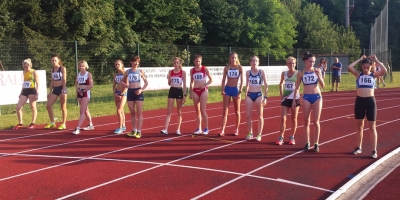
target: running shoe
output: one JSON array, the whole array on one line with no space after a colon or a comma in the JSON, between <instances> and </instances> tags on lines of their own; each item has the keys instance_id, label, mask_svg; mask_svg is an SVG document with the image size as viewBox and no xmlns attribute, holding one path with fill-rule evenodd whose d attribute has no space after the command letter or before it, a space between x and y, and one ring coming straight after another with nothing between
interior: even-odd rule
<instances>
[{"instance_id":1,"label":"running shoe","mask_svg":"<svg viewBox=\"0 0 400 200\"><path fill-rule=\"evenodd\" d=\"M164 129L160 131L161 134L168 135L168 134L167 130Z\"/></svg>"},{"instance_id":2,"label":"running shoe","mask_svg":"<svg viewBox=\"0 0 400 200\"><path fill-rule=\"evenodd\" d=\"M176 133L177 135L181 135L181 134L180 130L177 130Z\"/></svg>"},{"instance_id":3,"label":"running shoe","mask_svg":"<svg viewBox=\"0 0 400 200\"><path fill-rule=\"evenodd\" d=\"M377 151L375 150L373 150L371 155L371 159L372 158L376 159L377 157Z\"/></svg>"},{"instance_id":4,"label":"running shoe","mask_svg":"<svg viewBox=\"0 0 400 200\"><path fill-rule=\"evenodd\" d=\"M314 150L313 148L314 152L319 152L319 145L315 143L314 146Z\"/></svg>"},{"instance_id":5,"label":"running shoe","mask_svg":"<svg viewBox=\"0 0 400 200\"><path fill-rule=\"evenodd\" d=\"M261 141L261 134L258 134L255 139L257 140L255 141Z\"/></svg>"},{"instance_id":6,"label":"running shoe","mask_svg":"<svg viewBox=\"0 0 400 200\"><path fill-rule=\"evenodd\" d=\"M362 151L362 149L358 147L356 148L352 151L352 154L356 155L357 154L361 153Z\"/></svg>"},{"instance_id":7,"label":"running shoe","mask_svg":"<svg viewBox=\"0 0 400 200\"><path fill-rule=\"evenodd\" d=\"M196 130L193 134L197 135L202 133L201 129L196 129Z\"/></svg>"},{"instance_id":8,"label":"running shoe","mask_svg":"<svg viewBox=\"0 0 400 200\"><path fill-rule=\"evenodd\" d=\"M66 129L66 125L65 124L61 124L58 128L59 130L63 130Z\"/></svg>"},{"instance_id":9,"label":"running shoe","mask_svg":"<svg viewBox=\"0 0 400 200\"><path fill-rule=\"evenodd\" d=\"M78 128L74 128L76 129L72 132L75 136L76 135L80 134L80 128L76 127Z\"/></svg>"},{"instance_id":10,"label":"running shoe","mask_svg":"<svg viewBox=\"0 0 400 200\"><path fill-rule=\"evenodd\" d=\"M31 123L28 127L28 129L33 129L35 127L34 123Z\"/></svg>"},{"instance_id":11,"label":"running shoe","mask_svg":"<svg viewBox=\"0 0 400 200\"><path fill-rule=\"evenodd\" d=\"M55 123L50 123L43 128L48 129L55 127L56 127Z\"/></svg>"},{"instance_id":12,"label":"running shoe","mask_svg":"<svg viewBox=\"0 0 400 200\"><path fill-rule=\"evenodd\" d=\"M248 134L246 138L246 140L250 140L255 138L254 137L252 133L251 132L249 133Z\"/></svg>"},{"instance_id":13,"label":"running shoe","mask_svg":"<svg viewBox=\"0 0 400 200\"><path fill-rule=\"evenodd\" d=\"M306 143L304 148L303 149L304 151L308 151L310 147L310 144L308 143Z\"/></svg>"},{"instance_id":14,"label":"running shoe","mask_svg":"<svg viewBox=\"0 0 400 200\"><path fill-rule=\"evenodd\" d=\"M113 132L116 134L122 134L123 132L124 131L120 128L118 128Z\"/></svg>"},{"instance_id":15,"label":"running shoe","mask_svg":"<svg viewBox=\"0 0 400 200\"><path fill-rule=\"evenodd\" d=\"M122 127L122 131L126 131L126 127Z\"/></svg>"},{"instance_id":16,"label":"running shoe","mask_svg":"<svg viewBox=\"0 0 400 200\"><path fill-rule=\"evenodd\" d=\"M208 135L209 131L208 128L205 128L203 131L204 136L205 135Z\"/></svg>"},{"instance_id":17,"label":"running shoe","mask_svg":"<svg viewBox=\"0 0 400 200\"><path fill-rule=\"evenodd\" d=\"M386 85L386 83L383 83L384 88Z\"/></svg>"},{"instance_id":18,"label":"running shoe","mask_svg":"<svg viewBox=\"0 0 400 200\"><path fill-rule=\"evenodd\" d=\"M22 127L24 125L22 124L18 124L14 127L12 128L14 129L18 129Z\"/></svg>"},{"instance_id":19,"label":"running shoe","mask_svg":"<svg viewBox=\"0 0 400 200\"><path fill-rule=\"evenodd\" d=\"M291 145L295 145L295 141L294 136L290 136L288 144Z\"/></svg>"},{"instance_id":20,"label":"running shoe","mask_svg":"<svg viewBox=\"0 0 400 200\"><path fill-rule=\"evenodd\" d=\"M284 142L283 143L284 139L281 135L276 142L276 145L282 145Z\"/></svg>"},{"instance_id":21,"label":"running shoe","mask_svg":"<svg viewBox=\"0 0 400 200\"><path fill-rule=\"evenodd\" d=\"M94 130L94 126L90 124L88 125L87 126L82 129L84 130Z\"/></svg>"},{"instance_id":22,"label":"running shoe","mask_svg":"<svg viewBox=\"0 0 400 200\"><path fill-rule=\"evenodd\" d=\"M135 132L137 133L133 136L138 139L141 138L141 133L139 132Z\"/></svg>"},{"instance_id":23,"label":"running shoe","mask_svg":"<svg viewBox=\"0 0 400 200\"><path fill-rule=\"evenodd\" d=\"M136 130L134 130L132 131L126 135L129 137L134 137L136 134Z\"/></svg>"}]
</instances>

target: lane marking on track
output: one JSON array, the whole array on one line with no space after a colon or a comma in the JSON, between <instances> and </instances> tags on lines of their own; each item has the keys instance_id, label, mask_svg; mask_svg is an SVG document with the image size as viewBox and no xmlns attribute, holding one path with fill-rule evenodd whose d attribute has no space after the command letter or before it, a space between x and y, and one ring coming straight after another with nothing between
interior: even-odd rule
<instances>
[{"instance_id":1,"label":"lane marking on track","mask_svg":"<svg viewBox=\"0 0 400 200\"><path fill-rule=\"evenodd\" d=\"M233 143L236 141L232 141L220 139L216 138L203 136L199 135L192 135L192 138L202 138L206 139L219 141L231 143Z\"/></svg>"},{"instance_id":2,"label":"lane marking on track","mask_svg":"<svg viewBox=\"0 0 400 200\"><path fill-rule=\"evenodd\" d=\"M381 120L376 120L376 122L385 122L387 121ZM350 116L346 118L350 119L354 119L354 115L353 117ZM365 118L364 120L366 120Z\"/></svg>"},{"instance_id":3,"label":"lane marking on track","mask_svg":"<svg viewBox=\"0 0 400 200\"><path fill-rule=\"evenodd\" d=\"M56 199L64 199L83 193L103 186L122 180L151 170L154 169L170 164L198 155L219 149L236 144L241 143L246 141L247 140L243 140L236 142L217 147L194 154L178 159L169 162L164 164L159 165L128 175L97 185L65 196ZM210 193L231 183L244 177L247 177L244 175L249 175L262 169L284 160L295 155L304 152L301 150L277 160L265 165L251 171L242 176L240 176L215 188L196 197L193 199L197 199ZM346 115L321 121L321 122L326 121L330 121L336 119L342 118L346 116L349 116L351 114L347 115ZM399 106L394 106L383 109L388 109L396 107L400 107L400 104ZM276 131L271 133L262 136L278 133L278 131ZM355 132L352 133L347 135L349 136L355 134ZM395 120L392 122L400 120L399 118L398 120ZM298 126L301 127L303 126Z\"/></svg>"},{"instance_id":4,"label":"lane marking on track","mask_svg":"<svg viewBox=\"0 0 400 200\"><path fill-rule=\"evenodd\" d=\"M136 145L139 146L143 146L149 144L159 142L157 141L149 143L148 143L141 145ZM136 147L135 145L134 147L130 147L122 149L120 150L123 150ZM263 135L268 135L278 133L276 132L272 132L274 133L265 134ZM109 153L104 153L101 155L105 155L111 153L113 153L111 152L107 152ZM228 145L226 145L219 147L222 148L226 146L229 146L230 144ZM240 141L235 143L231 143L234 144L241 142L244 142L245 140L244 141ZM217 149L218 149L220 148L216 148L209 150L210 151ZM191 157L192 156L199 155L197 154L193 155L189 156ZM121 151L119 150L115 151L112 151L114 152ZM329 120L325 120L328 121L333 120L331 119ZM185 157L183 158L181 159L183 159L187 158ZM200 154L203 152L198 153ZM393 106L396 107L398 106ZM41 171L43 170L38 170ZM87 140L89 140L88 138ZM163 141L162 139L161 141ZM206 152L208 152L207 150ZM10 155L12 155L11 153ZM146 171L148 171L147 169Z\"/></svg>"}]
</instances>

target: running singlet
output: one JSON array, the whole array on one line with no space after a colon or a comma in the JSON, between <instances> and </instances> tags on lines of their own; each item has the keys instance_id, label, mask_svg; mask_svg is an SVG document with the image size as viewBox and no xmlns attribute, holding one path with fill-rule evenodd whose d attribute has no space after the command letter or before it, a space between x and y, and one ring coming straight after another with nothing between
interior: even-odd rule
<instances>
[{"instance_id":1,"label":"running singlet","mask_svg":"<svg viewBox=\"0 0 400 200\"><path fill-rule=\"evenodd\" d=\"M77 76L78 82L78 84L81 85L89 85L88 72L85 72L84 76L83 74L82 76L79 72L78 74L78 78Z\"/></svg>"},{"instance_id":2,"label":"running singlet","mask_svg":"<svg viewBox=\"0 0 400 200\"><path fill-rule=\"evenodd\" d=\"M62 74L61 70L62 66L60 66L57 72L54 72L54 67L52 70L52 77L54 81L61 81L62 79Z\"/></svg>"},{"instance_id":3,"label":"running singlet","mask_svg":"<svg viewBox=\"0 0 400 200\"><path fill-rule=\"evenodd\" d=\"M365 75L361 72L356 81L356 88L368 88L373 89L375 85L375 78L373 74L373 73L368 74L370 75Z\"/></svg>"},{"instance_id":4,"label":"running singlet","mask_svg":"<svg viewBox=\"0 0 400 200\"><path fill-rule=\"evenodd\" d=\"M206 77L205 66L201 66L203 67L199 70L201 71L196 71L194 67L191 72L192 74L193 80L196 81L202 81L206 80Z\"/></svg>"},{"instance_id":5,"label":"running singlet","mask_svg":"<svg viewBox=\"0 0 400 200\"><path fill-rule=\"evenodd\" d=\"M318 82L318 77L315 73L314 71L312 72L305 72L303 75L302 82L303 80L304 85L310 85L317 84Z\"/></svg>"},{"instance_id":6,"label":"running singlet","mask_svg":"<svg viewBox=\"0 0 400 200\"><path fill-rule=\"evenodd\" d=\"M227 77L230 78L238 78L240 75L239 66L236 68L229 68L227 71Z\"/></svg>"},{"instance_id":7,"label":"running singlet","mask_svg":"<svg viewBox=\"0 0 400 200\"><path fill-rule=\"evenodd\" d=\"M135 71L134 71L131 69L129 69L128 74L128 79L129 83L138 82L140 82L140 70L138 69Z\"/></svg>"},{"instance_id":8,"label":"running singlet","mask_svg":"<svg viewBox=\"0 0 400 200\"><path fill-rule=\"evenodd\" d=\"M284 74L284 86L283 97L286 99L293 99L294 92L295 88L295 84L297 80L297 76L298 72L297 69L294 74L290 77L288 77L288 71L285 71ZM298 99L300 98L299 94L297 94L296 97L296 99Z\"/></svg>"},{"instance_id":9,"label":"running singlet","mask_svg":"<svg viewBox=\"0 0 400 200\"><path fill-rule=\"evenodd\" d=\"M24 80L23 84L23 88L35 88L35 82L33 74L34 70L32 69L30 69L30 70L26 72L26 71L23 72Z\"/></svg>"},{"instance_id":10,"label":"running singlet","mask_svg":"<svg viewBox=\"0 0 400 200\"><path fill-rule=\"evenodd\" d=\"M256 75L253 75L250 69L249 78L248 76L249 85L252 86L261 86L261 85L263 81L261 76L261 72L259 69L258 72Z\"/></svg>"},{"instance_id":11,"label":"running singlet","mask_svg":"<svg viewBox=\"0 0 400 200\"><path fill-rule=\"evenodd\" d=\"M121 73L117 73L115 76L115 80L114 78L115 83L119 84L121 81L123 77L123 74Z\"/></svg>"},{"instance_id":12,"label":"running singlet","mask_svg":"<svg viewBox=\"0 0 400 200\"><path fill-rule=\"evenodd\" d=\"M177 84L181 85L182 83L182 70L181 70L177 73L174 72L174 70L171 70L170 74L171 80L171 85L173 84L175 85L179 85Z\"/></svg>"}]
</instances>

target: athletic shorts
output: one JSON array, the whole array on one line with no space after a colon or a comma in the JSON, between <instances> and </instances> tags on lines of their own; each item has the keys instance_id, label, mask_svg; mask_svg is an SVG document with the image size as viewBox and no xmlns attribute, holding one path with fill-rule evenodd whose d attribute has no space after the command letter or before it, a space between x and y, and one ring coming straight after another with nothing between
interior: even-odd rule
<instances>
[{"instance_id":1,"label":"athletic shorts","mask_svg":"<svg viewBox=\"0 0 400 200\"><path fill-rule=\"evenodd\" d=\"M91 96L90 90L89 90L85 92L83 92L84 89L79 89L82 91L80 92L78 93L77 91L77 98L90 98Z\"/></svg>"},{"instance_id":2,"label":"athletic shorts","mask_svg":"<svg viewBox=\"0 0 400 200\"><path fill-rule=\"evenodd\" d=\"M54 87L52 93L53 94L57 95L58 96L62 93L63 89L63 86L57 86L59 87ZM67 90L66 89L64 93L67 94Z\"/></svg>"},{"instance_id":3,"label":"athletic shorts","mask_svg":"<svg viewBox=\"0 0 400 200\"><path fill-rule=\"evenodd\" d=\"M183 99L183 89L181 88L174 87L170 87L169 94L168 93L168 98L175 99Z\"/></svg>"},{"instance_id":4,"label":"athletic shorts","mask_svg":"<svg viewBox=\"0 0 400 200\"><path fill-rule=\"evenodd\" d=\"M254 102L255 102L257 98L262 96L262 92L247 92L247 96L251 98L250 99Z\"/></svg>"},{"instance_id":5,"label":"athletic shorts","mask_svg":"<svg viewBox=\"0 0 400 200\"><path fill-rule=\"evenodd\" d=\"M317 93L318 94L305 94L303 95L303 99L306 100L311 104L315 103L318 99L322 98L322 97L321 95Z\"/></svg>"},{"instance_id":6,"label":"athletic shorts","mask_svg":"<svg viewBox=\"0 0 400 200\"><path fill-rule=\"evenodd\" d=\"M285 99L285 100L281 102L281 106L288 107L288 108L292 107L293 99ZM296 100L296 107L299 107L300 105L300 99L296 99L295 102Z\"/></svg>"},{"instance_id":7,"label":"athletic shorts","mask_svg":"<svg viewBox=\"0 0 400 200\"><path fill-rule=\"evenodd\" d=\"M377 111L376 101L374 96L370 97L361 97L357 96L355 102L354 111L355 115L355 119L364 119L366 115L366 117L368 121L376 121Z\"/></svg>"},{"instance_id":8,"label":"athletic shorts","mask_svg":"<svg viewBox=\"0 0 400 200\"><path fill-rule=\"evenodd\" d=\"M127 101L144 101L144 97L143 92L141 94L137 95L135 92L140 89L142 88L128 88L127 95Z\"/></svg>"},{"instance_id":9,"label":"athletic shorts","mask_svg":"<svg viewBox=\"0 0 400 200\"><path fill-rule=\"evenodd\" d=\"M340 83L341 80L341 76L338 76L332 75L332 83L336 83L334 82Z\"/></svg>"},{"instance_id":10,"label":"athletic shorts","mask_svg":"<svg viewBox=\"0 0 400 200\"><path fill-rule=\"evenodd\" d=\"M36 95L37 93L37 92L36 88L23 88L20 94L21 95L28 97L30 95Z\"/></svg>"},{"instance_id":11,"label":"athletic shorts","mask_svg":"<svg viewBox=\"0 0 400 200\"><path fill-rule=\"evenodd\" d=\"M237 97L239 93L239 91L238 87L225 86L225 87L224 91L226 96Z\"/></svg>"},{"instance_id":12,"label":"athletic shorts","mask_svg":"<svg viewBox=\"0 0 400 200\"><path fill-rule=\"evenodd\" d=\"M115 90L115 94L121 96L127 96L127 92L122 93L119 91Z\"/></svg>"}]
</instances>

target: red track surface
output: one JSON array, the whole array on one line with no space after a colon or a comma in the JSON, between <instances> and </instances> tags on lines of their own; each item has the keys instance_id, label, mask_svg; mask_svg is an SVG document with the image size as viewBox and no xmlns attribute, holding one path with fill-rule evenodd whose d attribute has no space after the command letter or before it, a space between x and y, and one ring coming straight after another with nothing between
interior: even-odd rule
<instances>
[{"instance_id":1,"label":"red track surface","mask_svg":"<svg viewBox=\"0 0 400 200\"><path fill-rule=\"evenodd\" d=\"M369 131L365 131L362 155L355 156L349 153L355 146L355 122L353 115L355 92L323 93L323 109L321 119L320 153L301 151L305 141L303 130L303 116L300 111L298 122L299 126L296 136L297 145L288 145L276 146L274 141L278 138L280 107L279 98L270 98L264 112L265 123L262 142L245 141L246 129L244 101L242 104L242 117L239 136L233 136L234 126L233 106L231 106L226 137L218 138L217 134L221 126L221 103L208 105L210 135L192 136L195 126L195 116L193 107L184 107L184 117L180 136L175 135L172 130L176 130L175 113L172 117L169 135L162 135L158 133L163 127L166 110L156 110L144 112L143 136L140 140L112 134L117 125L115 116L94 118L95 130L83 132L79 135L71 135L72 130L44 130L41 125L34 130L21 129L0 131L0 199L54 199L58 198L85 199L188 199L194 198L219 199L325 199L355 175L376 161L369 157L371 152ZM400 125L399 112L400 88L376 90L378 113L377 129L379 137L378 142L378 156L381 157L399 146L400 132L396 131ZM393 194L372 190L369 199L394 197ZM386 180L376 187L393 189L396 185L382 186ZM72 121L67 124L68 129L76 126L76 121ZM313 126L311 126L311 141L313 141ZM398 177L399 169L393 172ZM256 117L253 126L257 126ZM398 179L392 180L386 179L398 183Z\"/></svg>"}]
</instances>

